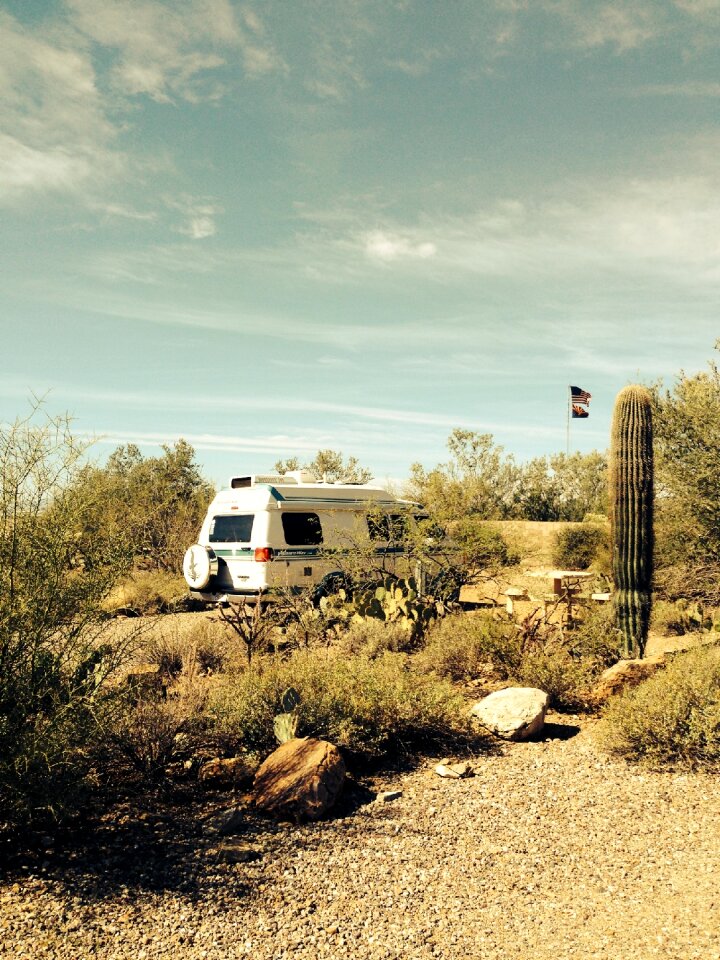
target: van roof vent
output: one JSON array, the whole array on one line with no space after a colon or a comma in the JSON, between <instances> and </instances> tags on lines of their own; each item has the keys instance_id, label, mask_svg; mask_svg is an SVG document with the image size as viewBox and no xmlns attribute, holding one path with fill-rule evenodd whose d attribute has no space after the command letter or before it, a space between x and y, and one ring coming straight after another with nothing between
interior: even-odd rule
<instances>
[{"instance_id":1,"label":"van roof vent","mask_svg":"<svg viewBox=\"0 0 720 960\"><path fill-rule=\"evenodd\" d=\"M282 479L282 482L294 482L300 484L318 483L316 476L311 471L302 469L300 470L287 472Z\"/></svg>"},{"instance_id":2,"label":"van roof vent","mask_svg":"<svg viewBox=\"0 0 720 960\"><path fill-rule=\"evenodd\" d=\"M236 489L247 488L257 484L269 484L273 485L278 484L297 483L298 481L292 477L284 476L277 474L266 474L262 475L234 476L230 478L230 489Z\"/></svg>"}]
</instances>

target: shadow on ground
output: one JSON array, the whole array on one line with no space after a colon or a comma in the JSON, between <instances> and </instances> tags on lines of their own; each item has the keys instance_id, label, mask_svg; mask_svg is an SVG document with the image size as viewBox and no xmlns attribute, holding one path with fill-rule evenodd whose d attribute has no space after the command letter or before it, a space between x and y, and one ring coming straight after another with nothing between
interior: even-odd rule
<instances>
[{"instance_id":1,"label":"shadow on ground","mask_svg":"<svg viewBox=\"0 0 720 960\"><path fill-rule=\"evenodd\" d=\"M581 727L575 724L552 722L546 722L540 732L533 737L529 738L529 742L545 742L557 740L564 741L571 739L581 732Z\"/></svg>"}]
</instances>

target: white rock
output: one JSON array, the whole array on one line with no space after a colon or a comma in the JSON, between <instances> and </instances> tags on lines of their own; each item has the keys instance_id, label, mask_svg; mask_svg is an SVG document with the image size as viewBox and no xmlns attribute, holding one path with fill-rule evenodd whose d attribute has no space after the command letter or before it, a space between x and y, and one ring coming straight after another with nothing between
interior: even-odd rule
<instances>
[{"instance_id":1,"label":"white rock","mask_svg":"<svg viewBox=\"0 0 720 960\"><path fill-rule=\"evenodd\" d=\"M381 802L390 802L399 798L402 796L402 791L398 790L390 790L378 793L376 797L376 801Z\"/></svg>"},{"instance_id":2,"label":"white rock","mask_svg":"<svg viewBox=\"0 0 720 960\"><path fill-rule=\"evenodd\" d=\"M548 694L536 688L506 688L491 694L473 706L471 713L485 727L498 737L510 740L524 740L534 735L542 729L549 702Z\"/></svg>"},{"instance_id":3,"label":"white rock","mask_svg":"<svg viewBox=\"0 0 720 960\"><path fill-rule=\"evenodd\" d=\"M461 762L459 763L440 763L434 768L434 772L439 776L444 778L459 779L466 778L474 775L474 771L468 762Z\"/></svg>"}]
</instances>

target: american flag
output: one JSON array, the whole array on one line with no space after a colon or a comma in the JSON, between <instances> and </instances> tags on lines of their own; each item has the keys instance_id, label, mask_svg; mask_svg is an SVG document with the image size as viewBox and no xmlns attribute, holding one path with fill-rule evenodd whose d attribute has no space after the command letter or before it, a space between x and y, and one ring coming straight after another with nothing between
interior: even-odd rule
<instances>
[{"instance_id":1,"label":"american flag","mask_svg":"<svg viewBox=\"0 0 720 960\"><path fill-rule=\"evenodd\" d=\"M573 405L578 403L587 406L591 398L591 394L588 392L577 386L570 386L571 398Z\"/></svg>"}]
</instances>

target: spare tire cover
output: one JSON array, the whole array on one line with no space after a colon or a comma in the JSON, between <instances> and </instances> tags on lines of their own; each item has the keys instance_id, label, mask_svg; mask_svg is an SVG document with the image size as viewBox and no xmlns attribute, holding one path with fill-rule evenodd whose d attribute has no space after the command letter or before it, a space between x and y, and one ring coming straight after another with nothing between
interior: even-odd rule
<instances>
[{"instance_id":1,"label":"spare tire cover","mask_svg":"<svg viewBox=\"0 0 720 960\"><path fill-rule=\"evenodd\" d=\"M209 584L211 577L217 573L218 567L218 560L213 550L198 544L194 544L185 552L183 563L183 572L187 583L194 589L203 589Z\"/></svg>"}]
</instances>

